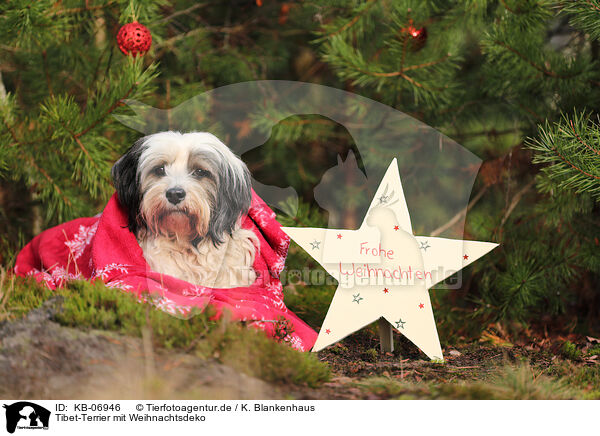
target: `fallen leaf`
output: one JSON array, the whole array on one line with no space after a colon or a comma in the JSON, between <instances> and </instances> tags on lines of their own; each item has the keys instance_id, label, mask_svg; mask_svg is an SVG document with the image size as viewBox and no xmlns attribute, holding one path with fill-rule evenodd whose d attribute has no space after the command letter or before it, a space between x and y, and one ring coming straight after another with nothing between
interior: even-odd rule
<instances>
[{"instance_id":1,"label":"fallen leaf","mask_svg":"<svg viewBox=\"0 0 600 436\"><path fill-rule=\"evenodd\" d=\"M496 345L506 347L511 347L514 345L513 344L492 333L488 331L485 331L482 335L480 341L489 341Z\"/></svg>"}]
</instances>

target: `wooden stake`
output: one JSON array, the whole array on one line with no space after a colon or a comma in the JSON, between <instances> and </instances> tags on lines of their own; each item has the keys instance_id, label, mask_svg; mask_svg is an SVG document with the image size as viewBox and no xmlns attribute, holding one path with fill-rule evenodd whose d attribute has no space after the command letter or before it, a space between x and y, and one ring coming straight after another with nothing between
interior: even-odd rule
<instances>
[{"instance_id":1,"label":"wooden stake","mask_svg":"<svg viewBox=\"0 0 600 436\"><path fill-rule=\"evenodd\" d=\"M379 326L380 348L382 352L393 352L394 348L393 339L393 334L392 325L388 321L381 317L378 322Z\"/></svg>"}]
</instances>

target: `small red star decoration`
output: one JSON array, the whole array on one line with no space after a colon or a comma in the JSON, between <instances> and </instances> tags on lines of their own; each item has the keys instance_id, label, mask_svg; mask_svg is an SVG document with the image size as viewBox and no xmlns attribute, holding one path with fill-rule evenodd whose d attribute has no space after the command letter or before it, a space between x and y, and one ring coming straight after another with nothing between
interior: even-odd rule
<instances>
[{"instance_id":1,"label":"small red star decoration","mask_svg":"<svg viewBox=\"0 0 600 436\"><path fill-rule=\"evenodd\" d=\"M389 289L387 288L385 288L384 287L383 292L387 294L389 291Z\"/></svg>"},{"instance_id":2,"label":"small red star decoration","mask_svg":"<svg viewBox=\"0 0 600 436\"><path fill-rule=\"evenodd\" d=\"M463 257L464 260L468 260L468 255L465 254Z\"/></svg>"},{"instance_id":3,"label":"small red star decoration","mask_svg":"<svg viewBox=\"0 0 600 436\"><path fill-rule=\"evenodd\" d=\"M341 234L337 234L337 238L340 239L342 238L342 235Z\"/></svg>"},{"instance_id":4,"label":"small red star decoration","mask_svg":"<svg viewBox=\"0 0 600 436\"><path fill-rule=\"evenodd\" d=\"M331 330L330 329L326 329L326 334L330 334Z\"/></svg>"},{"instance_id":5,"label":"small red star decoration","mask_svg":"<svg viewBox=\"0 0 600 436\"><path fill-rule=\"evenodd\" d=\"M420 309L423 309L424 308L424 304L422 303L420 303L419 306Z\"/></svg>"},{"instance_id":6,"label":"small red star decoration","mask_svg":"<svg viewBox=\"0 0 600 436\"><path fill-rule=\"evenodd\" d=\"M394 230L397 230L395 231L399 230L399 226L397 224L395 227L394 225Z\"/></svg>"}]
</instances>

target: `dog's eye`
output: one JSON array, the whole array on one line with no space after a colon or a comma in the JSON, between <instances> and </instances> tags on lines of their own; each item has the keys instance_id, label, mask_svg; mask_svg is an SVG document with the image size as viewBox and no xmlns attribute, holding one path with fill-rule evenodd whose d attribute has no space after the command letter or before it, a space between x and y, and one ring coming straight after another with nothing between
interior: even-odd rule
<instances>
[{"instance_id":1,"label":"dog's eye","mask_svg":"<svg viewBox=\"0 0 600 436\"><path fill-rule=\"evenodd\" d=\"M160 176L158 177L165 176L166 174L164 166L165 165L160 165L162 166L158 166L153 169L152 172L155 176Z\"/></svg>"},{"instance_id":2,"label":"dog's eye","mask_svg":"<svg viewBox=\"0 0 600 436\"><path fill-rule=\"evenodd\" d=\"M197 178L201 178L210 177L210 172L206 170L202 169L196 169L192 172L192 176L196 177Z\"/></svg>"}]
</instances>

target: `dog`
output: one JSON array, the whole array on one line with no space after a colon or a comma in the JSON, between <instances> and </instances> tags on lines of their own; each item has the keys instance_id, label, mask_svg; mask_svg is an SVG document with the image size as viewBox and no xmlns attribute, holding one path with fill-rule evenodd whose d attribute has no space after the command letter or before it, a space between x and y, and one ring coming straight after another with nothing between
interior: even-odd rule
<instances>
[{"instance_id":1,"label":"dog","mask_svg":"<svg viewBox=\"0 0 600 436\"><path fill-rule=\"evenodd\" d=\"M166 131L141 138L113 165L111 173L119 203L127 210L129 230L134 233L146 260L153 271L175 277L197 285L218 288L226 288L251 285L256 279L256 272L252 269L259 240L252 231L241 228L241 219L248 212L252 196L250 173L243 161L215 136L205 132L193 132L185 133Z\"/></svg>"}]
</instances>

